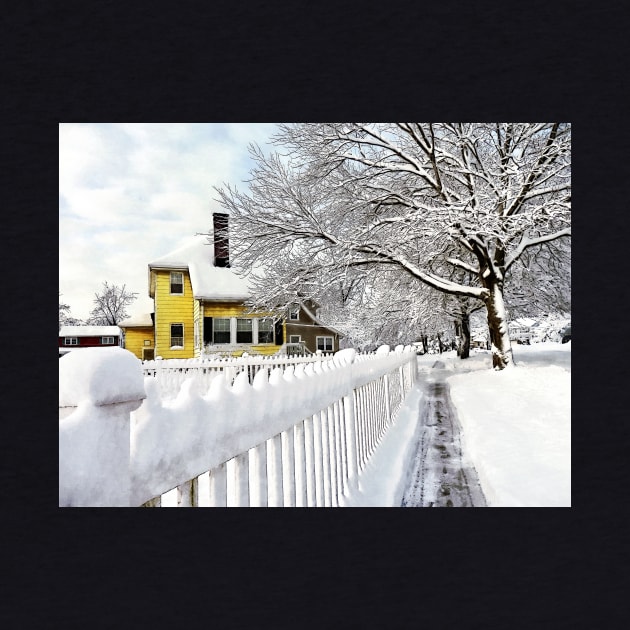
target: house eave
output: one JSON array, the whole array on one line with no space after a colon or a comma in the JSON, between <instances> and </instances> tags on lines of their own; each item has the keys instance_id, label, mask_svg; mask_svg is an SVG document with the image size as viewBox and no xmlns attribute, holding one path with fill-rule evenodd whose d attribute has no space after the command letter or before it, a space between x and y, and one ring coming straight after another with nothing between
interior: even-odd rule
<instances>
[{"instance_id":1,"label":"house eave","mask_svg":"<svg viewBox=\"0 0 630 630\"><path fill-rule=\"evenodd\" d=\"M315 325L324 328L331 331L340 336L343 336L341 332L330 326L325 324L318 319L310 310L304 303L301 303L301 307L306 313L313 321Z\"/></svg>"},{"instance_id":2,"label":"house eave","mask_svg":"<svg viewBox=\"0 0 630 630\"><path fill-rule=\"evenodd\" d=\"M220 302L239 303L243 303L250 296L213 296L193 295L194 299L203 302Z\"/></svg>"}]
</instances>

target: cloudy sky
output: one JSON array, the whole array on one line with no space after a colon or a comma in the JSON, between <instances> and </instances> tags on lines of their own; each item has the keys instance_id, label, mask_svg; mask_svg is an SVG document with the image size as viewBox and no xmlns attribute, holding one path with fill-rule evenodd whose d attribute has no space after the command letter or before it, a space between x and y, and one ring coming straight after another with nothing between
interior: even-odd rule
<instances>
[{"instance_id":1,"label":"cloudy sky","mask_svg":"<svg viewBox=\"0 0 630 630\"><path fill-rule=\"evenodd\" d=\"M192 124L84 123L61 123L59 127L59 283L60 301L70 306L72 317L85 320L93 307L94 294L100 291L104 282L123 286L139 295L129 311L130 315L152 311L152 301L148 296L147 263L181 246L186 238L211 229L211 212L221 210L212 187L230 183L245 189L251 165L247 148L252 141L268 151L271 147L267 144L275 129L275 124L199 123Z\"/></svg>"}]
</instances>

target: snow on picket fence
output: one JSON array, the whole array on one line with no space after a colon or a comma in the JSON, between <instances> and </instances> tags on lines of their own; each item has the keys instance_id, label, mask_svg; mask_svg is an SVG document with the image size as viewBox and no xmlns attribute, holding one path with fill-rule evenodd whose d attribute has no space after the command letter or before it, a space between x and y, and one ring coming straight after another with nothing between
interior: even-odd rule
<instances>
[{"instance_id":1,"label":"snow on picket fence","mask_svg":"<svg viewBox=\"0 0 630 630\"><path fill-rule=\"evenodd\" d=\"M152 376L158 380L160 392L163 397L177 396L183 382L192 376L199 380L209 382L219 373L223 373L228 381L232 384L237 374L245 370L248 372L249 383L253 383L255 376L260 370L266 369L269 374L275 367L285 369L289 366L323 360L330 360L335 356L331 353L306 356L251 356L246 354L240 357L208 358L176 359L143 361L142 365L145 376Z\"/></svg>"},{"instance_id":2,"label":"snow on picket fence","mask_svg":"<svg viewBox=\"0 0 630 630\"><path fill-rule=\"evenodd\" d=\"M199 506L199 476L209 474L208 506L342 506L358 489L358 478L417 379L416 355L411 347L382 347L372 354L358 354L352 349L342 350L331 357L257 370L251 381L251 358L245 359L235 379L230 370L203 372L203 367L190 368L175 398L160 391L160 379L144 372L142 363L131 353L120 348L84 349L60 360L59 429L59 506L160 506L162 495L177 487L178 506Z\"/></svg>"}]
</instances>

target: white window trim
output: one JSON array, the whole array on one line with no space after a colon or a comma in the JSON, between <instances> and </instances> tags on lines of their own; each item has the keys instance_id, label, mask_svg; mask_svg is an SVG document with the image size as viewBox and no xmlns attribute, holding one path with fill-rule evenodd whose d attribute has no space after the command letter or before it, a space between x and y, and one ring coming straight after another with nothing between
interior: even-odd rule
<instances>
[{"instance_id":1,"label":"white window trim","mask_svg":"<svg viewBox=\"0 0 630 630\"><path fill-rule=\"evenodd\" d=\"M170 335L169 340L169 349L174 350L183 350L185 347L185 327L183 322L171 322L169 331ZM181 346L177 345L173 345L173 341L172 326L177 326L182 326L182 342Z\"/></svg>"},{"instance_id":2,"label":"white window trim","mask_svg":"<svg viewBox=\"0 0 630 630\"><path fill-rule=\"evenodd\" d=\"M257 345L272 346L275 344L275 323L273 318L242 317L236 316L234 317L213 317L213 329L212 342L205 345L215 349L226 349L224 350L245 348ZM230 342L218 343L215 340L216 327L215 323L217 319L226 320L230 320ZM252 321L252 342L237 342L238 322L240 319ZM272 340L263 342L260 341L259 321L262 319L269 319L271 323Z\"/></svg>"},{"instance_id":3,"label":"white window trim","mask_svg":"<svg viewBox=\"0 0 630 630\"><path fill-rule=\"evenodd\" d=\"M301 335L289 335L289 342L287 343L301 343L302 339L301 340Z\"/></svg>"},{"instance_id":4,"label":"white window trim","mask_svg":"<svg viewBox=\"0 0 630 630\"><path fill-rule=\"evenodd\" d=\"M78 338L76 337L65 337L64 340L64 345L78 345Z\"/></svg>"},{"instance_id":5,"label":"white window trim","mask_svg":"<svg viewBox=\"0 0 630 630\"><path fill-rule=\"evenodd\" d=\"M239 317L235 318L235 334L233 338L238 346L247 346L255 344L254 329L254 324L255 318ZM243 320L251 322L251 330L252 338L251 342L237 342L238 324L238 320ZM245 330L240 332L246 332Z\"/></svg>"},{"instance_id":6,"label":"white window trim","mask_svg":"<svg viewBox=\"0 0 630 630\"><path fill-rule=\"evenodd\" d=\"M224 348L232 344L233 335L234 335L232 318L222 317L213 317L212 343L211 345L219 347ZM215 342L215 333L217 332L215 324L216 319L226 320L225 319L229 320L230 326L230 338L228 342L224 342L220 343ZM219 332L225 332L224 330Z\"/></svg>"},{"instance_id":7,"label":"white window trim","mask_svg":"<svg viewBox=\"0 0 630 630\"><path fill-rule=\"evenodd\" d=\"M274 345L275 341L275 324L273 318L267 317L263 318L254 318L254 339L256 345ZM268 319L271 323L271 335L272 339L271 341L261 342L259 338L259 323L263 319Z\"/></svg>"},{"instance_id":8,"label":"white window trim","mask_svg":"<svg viewBox=\"0 0 630 630\"><path fill-rule=\"evenodd\" d=\"M170 272L169 281L169 291L170 295L172 295L183 296L185 291L184 273L182 272L172 271ZM182 291L179 293L174 293L172 290L172 286L173 284L172 279L174 274L178 274L181 276L182 282L181 281Z\"/></svg>"},{"instance_id":9,"label":"white window trim","mask_svg":"<svg viewBox=\"0 0 630 630\"><path fill-rule=\"evenodd\" d=\"M300 307L293 307L295 308L290 308L289 313L289 320L292 321L299 321Z\"/></svg>"},{"instance_id":10,"label":"white window trim","mask_svg":"<svg viewBox=\"0 0 630 630\"><path fill-rule=\"evenodd\" d=\"M114 345L115 343L115 337L111 336L104 336L106 337L101 337L101 344L104 345Z\"/></svg>"},{"instance_id":11,"label":"white window trim","mask_svg":"<svg viewBox=\"0 0 630 630\"><path fill-rule=\"evenodd\" d=\"M319 350L319 339L325 339L323 340L330 339L331 341L331 347L328 351L325 347L326 344L324 342L324 347L323 352L332 352L334 349L334 337L332 336L316 336L316 349Z\"/></svg>"},{"instance_id":12,"label":"white window trim","mask_svg":"<svg viewBox=\"0 0 630 630\"><path fill-rule=\"evenodd\" d=\"M252 318L252 345L258 345L259 341L259 330L258 326L259 320L258 318Z\"/></svg>"}]
</instances>

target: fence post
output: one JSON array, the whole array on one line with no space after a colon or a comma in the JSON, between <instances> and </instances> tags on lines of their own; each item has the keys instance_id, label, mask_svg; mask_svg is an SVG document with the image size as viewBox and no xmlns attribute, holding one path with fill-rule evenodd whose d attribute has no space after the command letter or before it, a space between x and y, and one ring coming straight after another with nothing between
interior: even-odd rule
<instances>
[{"instance_id":1,"label":"fence post","mask_svg":"<svg viewBox=\"0 0 630 630\"><path fill-rule=\"evenodd\" d=\"M178 507L198 507L198 479L194 478L185 482L177 487L177 501Z\"/></svg>"},{"instance_id":2,"label":"fence post","mask_svg":"<svg viewBox=\"0 0 630 630\"><path fill-rule=\"evenodd\" d=\"M339 504L339 490L338 479L339 471L337 463L339 451L336 436L336 432L334 408L331 404L326 411L328 418L329 457L330 463L331 497L331 505L336 508Z\"/></svg>"},{"instance_id":3,"label":"fence post","mask_svg":"<svg viewBox=\"0 0 630 630\"><path fill-rule=\"evenodd\" d=\"M348 494L357 489L358 466L357 461L357 437L356 432L354 399L352 390L349 395L343 397L343 406L346 436L346 446L348 469L347 491Z\"/></svg>"},{"instance_id":4,"label":"fence post","mask_svg":"<svg viewBox=\"0 0 630 630\"><path fill-rule=\"evenodd\" d=\"M249 451L250 479L250 506L255 507L267 507L268 501L267 464L267 452L266 441L259 445Z\"/></svg>"},{"instance_id":5,"label":"fence post","mask_svg":"<svg viewBox=\"0 0 630 630\"><path fill-rule=\"evenodd\" d=\"M315 495L315 506L320 507L325 506L324 481L322 443L322 430L321 417L319 411L312 416L313 426L314 461Z\"/></svg>"},{"instance_id":6,"label":"fence post","mask_svg":"<svg viewBox=\"0 0 630 630\"><path fill-rule=\"evenodd\" d=\"M307 507L313 507L317 505L316 500L315 458L314 447L314 433L313 418L311 417L304 420L305 463L306 471L306 491Z\"/></svg>"},{"instance_id":7,"label":"fence post","mask_svg":"<svg viewBox=\"0 0 630 630\"><path fill-rule=\"evenodd\" d=\"M161 496L158 496L144 503L141 507L161 507Z\"/></svg>"},{"instance_id":8,"label":"fence post","mask_svg":"<svg viewBox=\"0 0 630 630\"><path fill-rule=\"evenodd\" d=\"M282 463L282 471L284 504L285 507L295 507L296 501L295 466L295 441L293 428L289 428L281 433Z\"/></svg>"},{"instance_id":9,"label":"fence post","mask_svg":"<svg viewBox=\"0 0 630 630\"><path fill-rule=\"evenodd\" d=\"M228 507L249 507L249 452L246 451L238 455L227 462L228 482L227 491Z\"/></svg>"},{"instance_id":10,"label":"fence post","mask_svg":"<svg viewBox=\"0 0 630 630\"><path fill-rule=\"evenodd\" d=\"M305 422L301 420L294 428L295 473L296 507L306 507L307 503L306 468L305 443Z\"/></svg>"},{"instance_id":11,"label":"fence post","mask_svg":"<svg viewBox=\"0 0 630 630\"><path fill-rule=\"evenodd\" d=\"M347 440L345 432L345 421L343 415L343 398L335 402L335 414L337 430L337 436L339 443L339 466L340 476L339 495L340 501L342 496L346 495L347 491L348 466L347 461Z\"/></svg>"},{"instance_id":12,"label":"fence post","mask_svg":"<svg viewBox=\"0 0 630 630\"><path fill-rule=\"evenodd\" d=\"M210 505L214 507L225 507L227 504L226 492L227 484L226 463L222 463L217 467L209 471L209 495Z\"/></svg>"},{"instance_id":13,"label":"fence post","mask_svg":"<svg viewBox=\"0 0 630 630\"><path fill-rule=\"evenodd\" d=\"M117 347L105 348L86 348L71 353L59 363L59 507L115 507L130 506L131 486L130 461L131 412L139 408L146 396L141 362L130 351Z\"/></svg>"},{"instance_id":14,"label":"fence post","mask_svg":"<svg viewBox=\"0 0 630 630\"><path fill-rule=\"evenodd\" d=\"M385 374L384 377L384 398L386 417L386 422L388 426L392 419L391 415L390 400L389 374Z\"/></svg>"},{"instance_id":15,"label":"fence post","mask_svg":"<svg viewBox=\"0 0 630 630\"><path fill-rule=\"evenodd\" d=\"M283 507L282 451L281 437L279 434L267 440L267 456L268 478L268 507Z\"/></svg>"}]
</instances>

